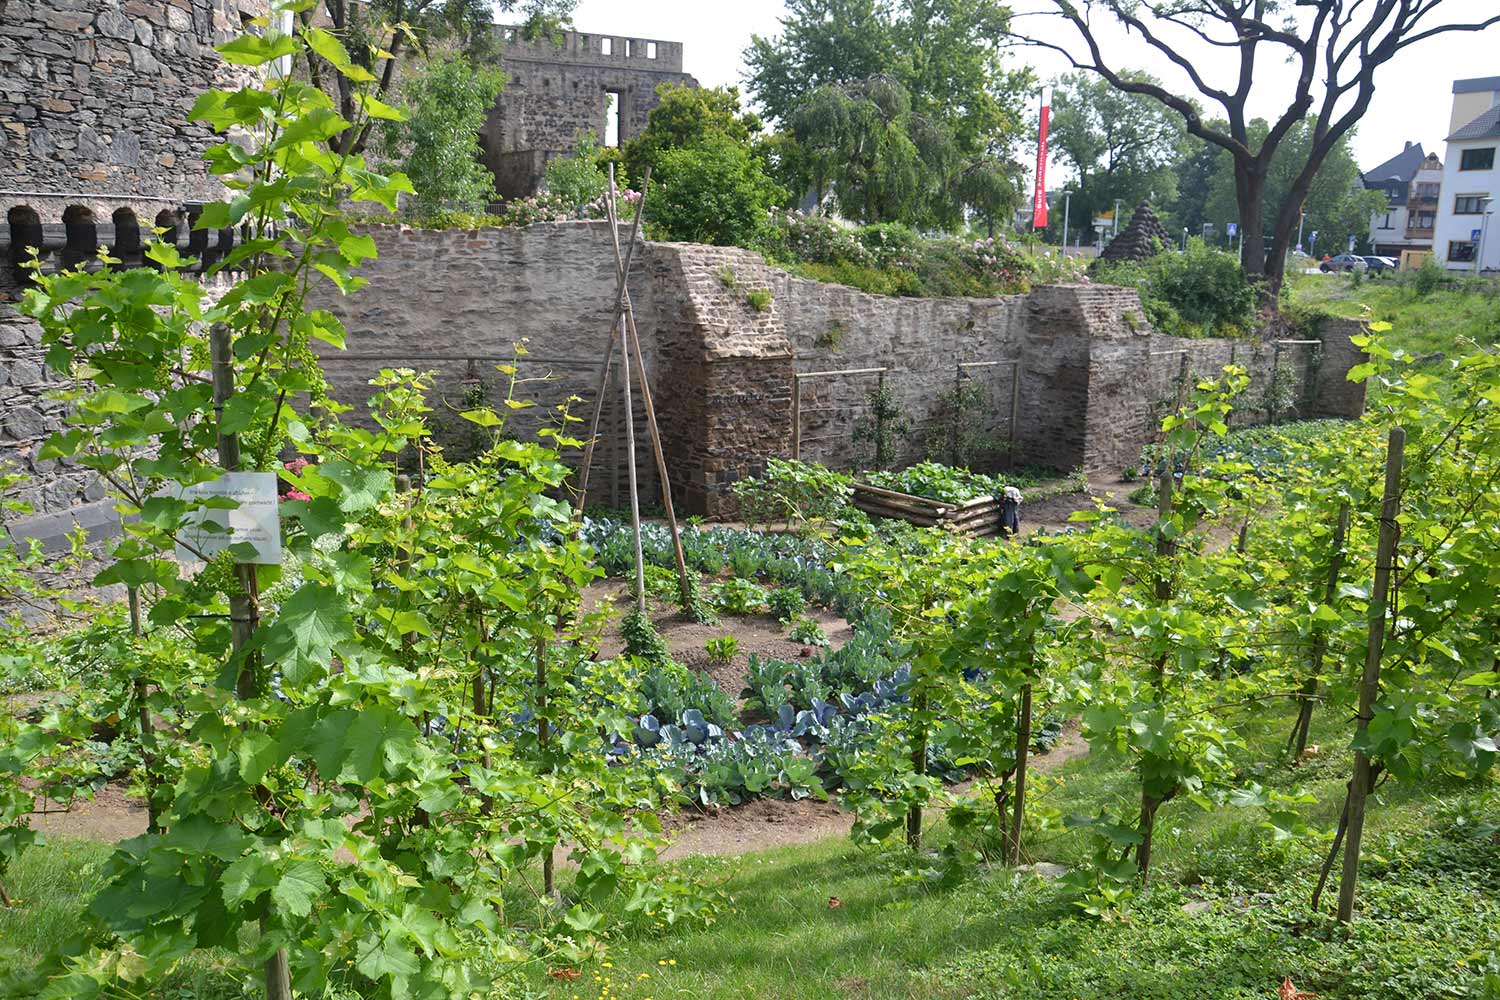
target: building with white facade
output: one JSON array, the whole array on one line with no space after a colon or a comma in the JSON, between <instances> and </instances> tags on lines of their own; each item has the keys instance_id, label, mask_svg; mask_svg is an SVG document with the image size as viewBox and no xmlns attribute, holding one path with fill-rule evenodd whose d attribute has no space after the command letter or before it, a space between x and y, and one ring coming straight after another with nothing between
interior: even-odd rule
<instances>
[{"instance_id":1,"label":"building with white facade","mask_svg":"<svg viewBox=\"0 0 1500 1000\"><path fill-rule=\"evenodd\" d=\"M1434 242L1435 258L1450 270L1500 273L1500 239L1495 216L1500 203L1500 100L1500 76L1456 81L1453 87L1454 99Z\"/></svg>"},{"instance_id":2,"label":"building with white facade","mask_svg":"<svg viewBox=\"0 0 1500 1000\"><path fill-rule=\"evenodd\" d=\"M1403 151L1375 168L1364 173L1361 180L1365 188L1382 192L1388 198L1386 207L1371 216L1369 239L1374 254L1395 257L1407 250L1427 251L1432 249L1436 218L1439 205L1443 166L1435 154L1427 154L1419 143L1407 142Z\"/></svg>"}]
</instances>

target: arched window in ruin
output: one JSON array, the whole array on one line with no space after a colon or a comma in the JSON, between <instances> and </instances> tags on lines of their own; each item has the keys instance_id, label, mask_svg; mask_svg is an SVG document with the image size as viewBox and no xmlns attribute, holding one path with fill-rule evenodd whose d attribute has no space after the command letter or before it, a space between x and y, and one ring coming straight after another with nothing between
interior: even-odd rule
<instances>
[{"instance_id":1,"label":"arched window in ruin","mask_svg":"<svg viewBox=\"0 0 1500 1000\"><path fill-rule=\"evenodd\" d=\"M72 268L95 257L99 244L97 227L93 211L85 206L71 205L64 210L63 221L65 232L65 243L61 257L61 263L64 268Z\"/></svg>"},{"instance_id":2,"label":"arched window in ruin","mask_svg":"<svg viewBox=\"0 0 1500 1000\"><path fill-rule=\"evenodd\" d=\"M43 247L43 229L40 215L30 206L16 206L9 209L7 216L9 231L9 243L8 260L16 265L31 258L30 248L35 248L40 252Z\"/></svg>"},{"instance_id":3,"label":"arched window in ruin","mask_svg":"<svg viewBox=\"0 0 1500 1000\"><path fill-rule=\"evenodd\" d=\"M178 212L169 209L164 209L157 214L154 224L155 228L162 231L158 238L163 242L175 246L181 220ZM160 265L150 261L150 265L160 269Z\"/></svg>"},{"instance_id":4,"label":"arched window in ruin","mask_svg":"<svg viewBox=\"0 0 1500 1000\"><path fill-rule=\"evenodd\" d=\"M120 259L128 265L138 262L142 249L142 237L139 222L133 210L128 207L122 207L113 212L114 239L110 249L111 256Z\"/></svg>"}]
</instances>

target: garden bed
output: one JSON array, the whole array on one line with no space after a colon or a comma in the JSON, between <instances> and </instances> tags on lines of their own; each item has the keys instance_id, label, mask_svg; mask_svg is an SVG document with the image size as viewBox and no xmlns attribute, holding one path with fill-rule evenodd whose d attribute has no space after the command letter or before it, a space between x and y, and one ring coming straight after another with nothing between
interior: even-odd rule
<instances>
[{"instance_id":1,"label":"garden bed","mask_svg":"<svg viewBox=\"0 0 1500 1000\"><path fill-rule=\"evenodd\" d=\"M856 508L878 517L900 519L919 526L940 526L957 533L982 537L997 534L1000 527L1000 499L996 496L984 496L962 502L948 502L883 488L857 481L853 486L853 503Z\"/></svg>"}]
</instances>

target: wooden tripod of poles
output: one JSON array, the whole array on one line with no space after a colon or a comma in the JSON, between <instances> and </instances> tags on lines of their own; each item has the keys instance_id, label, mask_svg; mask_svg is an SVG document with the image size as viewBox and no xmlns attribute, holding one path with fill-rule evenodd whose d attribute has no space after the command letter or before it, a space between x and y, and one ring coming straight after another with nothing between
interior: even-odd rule
<instances>
[{"instance_id":1,"label":"wooden tripod of poles","mask_svg":"<svg viewBox=\"0 0 1500 1000\"><path fill-rule=\"evenodd\" d=\"M627 284L628 275L650 185L650 169L645 172L642 192L628 242L623 249L619 239L618 203L614 172L611 164L606 206L616 265L616 300L604 357L599 374L580 473L575 515L581 518L586 505L589 478L617 336L625 370L623 379L624 431L635 559L635 589L638 612L645 613L644 565L642 551L631 366L633 356L666 515L671 534L678 576L681 602L686 608L692 593L692 582L686 565L654 405Z\"/></svg>"}]
</instances>

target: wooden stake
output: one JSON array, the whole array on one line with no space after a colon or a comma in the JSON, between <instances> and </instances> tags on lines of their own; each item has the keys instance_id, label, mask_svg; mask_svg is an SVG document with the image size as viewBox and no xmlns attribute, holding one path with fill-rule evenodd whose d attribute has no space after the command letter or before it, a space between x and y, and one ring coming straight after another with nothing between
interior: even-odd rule
<instances>
[{"instance_id":1,"label":"wooden stake","mask_svg":"<svg viewBox=\"0 0 1500 1000\"><path fill-rule=\"evenodd\" d=\"M670 478L661 441L649 380L634 318L632 301L627 287L624 292L624 314L640 382L642 401L647 417L648 433L653 449L664 508L670 531L678 573L680 603L685 611L692 598L692 588L671 493ZM618 239L617 202L612 189L607 203L614 243L616 266L623 269L623 259ZM630 377L630 351L622 354L626 379Z\"/></svg>"},{"instance_id":2,"label":"wooden stake","mask_svg":"<svg viewBox=\"0 0 1500 1000\"><path fill-rule=\"evenodd\" d=\"M237 695L242 700L254 699L261 694L258 654L245 652L259 623L258 584L255 565L236 562L234 571L239 587L229 600L234 655L244 655L235 687ZM223 410L234 393L234 373L231 330L224 323L213 325L210 332L213 392L216 421L222 426ZM266 1000L292 1000L288 956L284 949L278 949L265 963ZM239 471L240 452L237 434L218 434L218 454L221 466L226 472ZM267 926L263 918L262 931Z\"/></svg>"},{"instance_id":3,"label":"wooden stake","mask_svg":"<svg viewBox=\"0 0 1500 1000\"><path fill-rule=\"evenodd\" d=\"M154 797L159 785L156 773L155 734L148 702L149 684L145 676L138 672L133 679L133 694L136 703L147 795L148 833L155 834L160 832L158 806ZM140 599L138 588L130 586L127 590L129 614L132 636L137 645L143 633Z\"/></svg>"},{"instance_id":4,"label":"wooden stake","mask_svg":"<svg viewBox=\"0 0 1500 1000\"><path fill-rule=\"evenodd\" d=\"M1012 376L1009 413L1008 465L1011 470L1016 469L1017 459L1018 424L1019 419L1021 367L1019 359L1012 366Z\"/></svg>"},{"instance_id":5,"label":"wooden stake","mask_svg":"<svg viewBox=\"0 0 1500 1000\"><path fill-rule=\"evenodd\" d=\"M594 450L597 442L600 419L614 348L616 330L622 323L627 278L644 212L652 168L647 167L643 177L642 195L617 279L615 306L610 326L610 335L595 391L595 402L582 460L575 516L581 517L585 508L588 482ZM613 166L611 163L609 175L611 197L615 187Z\"/></svg>"},{"instance_id":6,"label":"wooden stake","mask_svg":"<svg viewBox=\"0 0 1500 1000\"><path fill-rule=\"evenodd\" d=\"M1355 742L1360 745L1368 727L1380 687L1380 668L1392 570L1397 540L1397 518L1400 504L1401 480L1406 432L1402 426L1390 430L1376 564L1367 633L1367 654L1361 683ZM1367 796L1371 786L1372 762L1362 750L1356 750L1353 775L1349 788L1348 811L1349 819L1337 906L1337 919L1345 924L1352 920Z\"/></svg>"},{"instance_id":7,"label":"wooden stake","mask_svg":"<svg viewBox=\"0 0 1500 1000\"><path fill-rule=\"evenodd\" d=\"M801 381L794 372L792 382L791 422L792 426L792 460L800 460L801 434Z\"/></svg>"},{"instance_id":8,"label":"wooden stake","mask_svg":"<svg viewBox=\"0 0 1500 1000\"><path fill-rule=\"evenodd\" d=\"M1027 772L1032 723L1032 706L1033 686L1029 679L1023 687L1018 719L1016 758L1014 809L1007 846L1008 850L1007 863L1016 867L1020 862Z\"/></svg>"}]
</instances>

